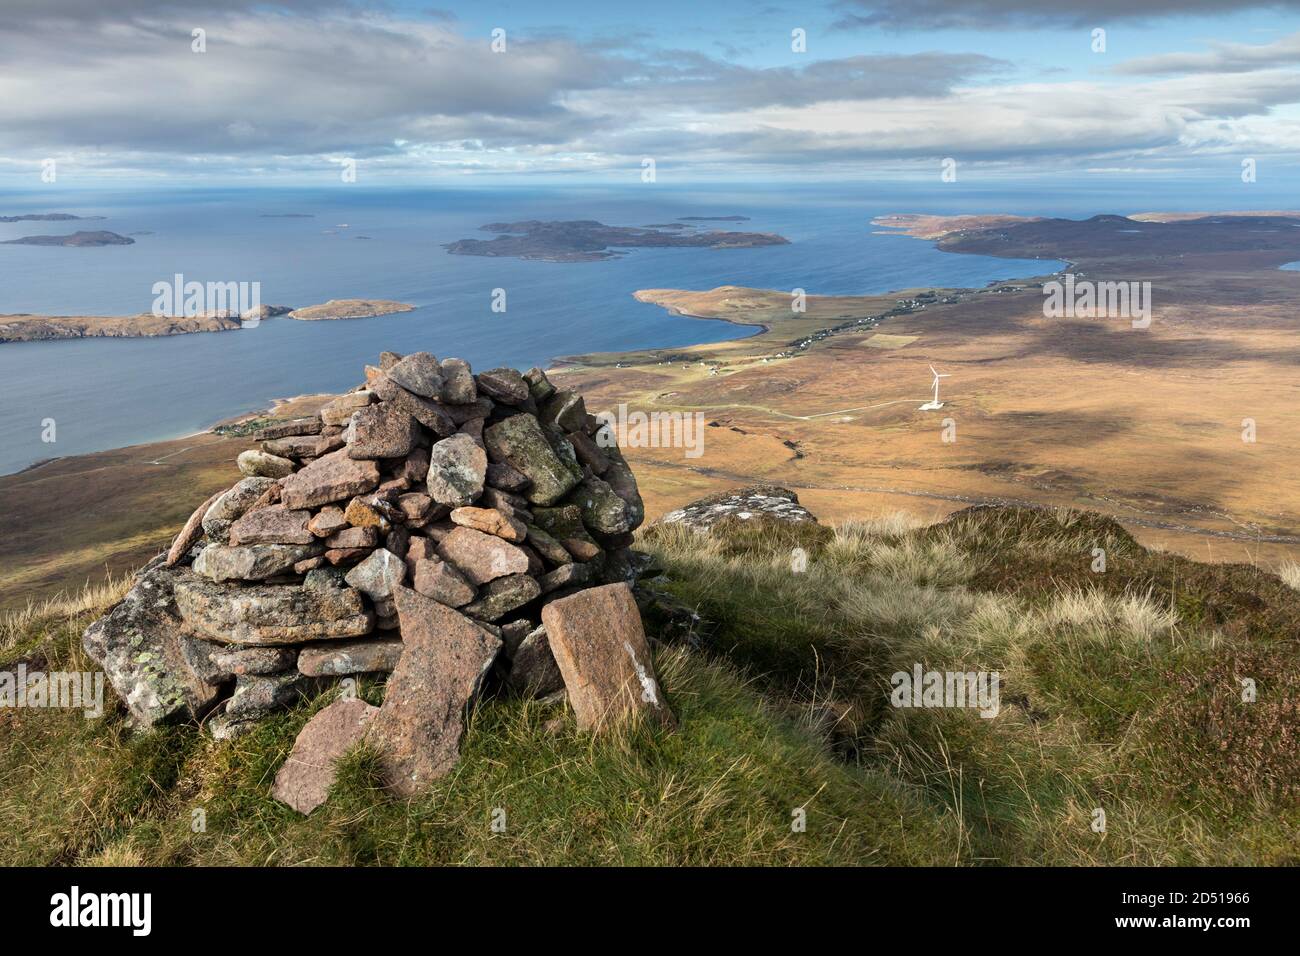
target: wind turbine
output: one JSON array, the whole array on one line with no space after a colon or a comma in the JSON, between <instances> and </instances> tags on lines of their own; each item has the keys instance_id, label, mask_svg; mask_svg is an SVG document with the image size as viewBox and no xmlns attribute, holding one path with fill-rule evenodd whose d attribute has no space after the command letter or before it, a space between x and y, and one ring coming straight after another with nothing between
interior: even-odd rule
<instances>
[{"instance_id":1,"label":"wind turbine","mask_svg":"<svg viewBox=\"0 0 1300 956\"><path fill-rule=\"evenodd\" d=\"M921 406L920 405L919 410L937 410L942 408L944 403L939 401L939 379L946 377L950 377L950 373L946 374L940 374L932 366L928 366L934 377L933 382L934 398Z\"/></svg>"}]
</instances>

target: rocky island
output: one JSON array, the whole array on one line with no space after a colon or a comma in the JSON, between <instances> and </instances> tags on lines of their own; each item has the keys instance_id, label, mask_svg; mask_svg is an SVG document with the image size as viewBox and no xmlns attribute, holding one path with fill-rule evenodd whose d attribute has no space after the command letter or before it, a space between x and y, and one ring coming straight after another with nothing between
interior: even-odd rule
<instances>
[{"instance_id":1,"label":"rocky island","mask_svg":"<svg viewBox=\"0 0 1300 956\"><path fill-rule=\"evenodd\" d=\"M305 321L363 318L413 311L416 307L412 305L391 300L344 299L340 300L330 300L323 304L292 310L287 313L290 318Z\"/></svg>"},{"instance_id":2,"label":"rocky island","mask_svg":"<svg viewBox=\"0 0 1300 956\"><path fill-rule=\"evenodd\" d=\"M42 246L87 247L95 247L115 245L128 245L136 243L134 239L108 231L81 231L64 235L45 235L27 236L11 240L0 241L0 244L8 244Z\"/></svg>"},{"instance_id":3,"label":"rocky island","mask_svg":"<svg viewBox=\"0 0 1300 956\"><path fill-rule=\"evenodd\" d=\"M789 240L776 234L714 231L698 233L667 232L656 228L611 226L592 220L560 221L530 220L510 223L489 223L481 229L498 234L491 240L465 239L445 245L449 254L508 257L555 262L591 262L620 257L625 254L620 249L636 247L741 248L788 244Z\"/></svg>"}]
</instances>

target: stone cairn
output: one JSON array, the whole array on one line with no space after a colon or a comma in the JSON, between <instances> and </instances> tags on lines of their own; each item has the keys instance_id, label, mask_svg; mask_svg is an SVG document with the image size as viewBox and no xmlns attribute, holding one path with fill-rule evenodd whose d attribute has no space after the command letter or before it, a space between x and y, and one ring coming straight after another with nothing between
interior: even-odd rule
<instances>
[{"instance_id":1,"label":"stone cairn","mask_svg":"<svg viewBox=\"0 0 1300 956\"><path fill-rule=\"evenodd\" d=\"M237 456L242 480L199 506L166 553L148 564L122 602L85 632L83 644L101 665L138 726L203 717L214 736L223 740L248 732L260 718L334 681L360 674L389 674L382 708L344 695L308 722L276 783L276 795L305 813L325 798L335 756L363 737L379 745L390 787L409 795L447 771L457 758L465 708L488 681L503 691L545 697L565 690L580 728L599 729L613 717L640 711L670 727L674 720L659 691L631 587L650 559L630 547L644 512L636 481L612 436L571 389L557 389L540 369L473 372L462 359L387 353L366 370L366 383L324 405L317 416L270 424L255 434L261 445Z\"/></svg>"}]
</instances>

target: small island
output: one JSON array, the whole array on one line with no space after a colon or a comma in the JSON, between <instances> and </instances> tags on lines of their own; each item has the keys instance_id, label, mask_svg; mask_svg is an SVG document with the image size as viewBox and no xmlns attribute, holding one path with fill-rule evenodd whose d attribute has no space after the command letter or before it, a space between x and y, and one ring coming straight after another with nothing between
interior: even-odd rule
<instances>
[{"instance_id":1,"label":"small island","mask_svg":"<svg viewBox=\"0 0 1300 956\"><path fill-rule=\"evenodd\" d=\"M343 299L330 300L323 304L289 311L288 317L295 320L310 321L365 318L413 311L417 306L391 300Z\"/></svg>"},{"instance_id":2,"label":"small island","mask_svg":"<svg viewBox=\"0 0 1300 956\"><path fill-rule=\"evenodd\" d=\"M610 226L594 220L560 221L528 221L508 223L489 223L481 229L498 234L493 240L465 239L445 245L449 254L505 257L554 262L589 262L616 258L626 254L618 249L635 247L702 248L717 249L754 247L789 244L789 240L777 234L715 231L684 233L651 228Z\"/></svg>"},{"instance_id":3,"label":"small island","mask_svg":"<svg viewBox=\"0 0 1300 956\"><path fill-rule=\"evenodd\" d=\"M30 245L35 246L91 247L98 247L114 245L128 245L136 243L134 239L107 231L80 231L66 235L48 235L28 236L0 242L0 244Z\"/></svg>"}]
</instances>

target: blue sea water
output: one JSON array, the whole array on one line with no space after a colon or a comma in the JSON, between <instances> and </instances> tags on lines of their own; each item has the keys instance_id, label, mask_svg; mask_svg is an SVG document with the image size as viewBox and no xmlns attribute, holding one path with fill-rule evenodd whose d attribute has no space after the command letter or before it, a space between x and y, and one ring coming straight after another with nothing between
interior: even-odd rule
<instances>
[{"instance_id":1,"label":"blue sea water","mask_svg":"<svg viewBox=\"0 0 1300 956\"><path fill-rule=\"evenodd\" d=\"M871 218L894 212L1006 212L1071 216L1187 206L1149 193L1002 187L943 191L931 186L853 184L829 186L602 187L379 189L340 185L330 189L100 192L68 190L0 194L0 215L56 211L106 217L99 223L0 223L0 239L96 228L134 236L135 245L92 248L0 246L0 313L116 315L150 310L153 284L181 272L189 281L260 281L262 303L303 306L341 297L391 298L418 305L415 312L361 320L308 322L272 318L253 330L147 339L93 339L0 345L0 474L16 471L43 459L177 437L286 396L346 389L361 380L362 366L386 350L462 356L476 367L536 365L565 354L694 344L753 333L742 326L675 316L631 297L640 288L704 289L731 284L828 294L874 293L927 285L968 286L1055 270L1064 264L941 253L928 242L877 233ZM569 264L448 255L441 244L482 235L478 226L496 220L595 219L614 225L663 224L684 216L749 216L748 223L700 223L701 227L779 232L791 245L734 250L636 249L617 260ZM506 289L507 312L491 311L493 289ZM43 421L55 421L57 442L42 442ZM285 213L308 213L312 218L272 218Z\"/></svg>"}]
</instances>

